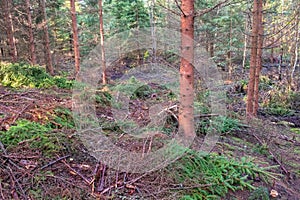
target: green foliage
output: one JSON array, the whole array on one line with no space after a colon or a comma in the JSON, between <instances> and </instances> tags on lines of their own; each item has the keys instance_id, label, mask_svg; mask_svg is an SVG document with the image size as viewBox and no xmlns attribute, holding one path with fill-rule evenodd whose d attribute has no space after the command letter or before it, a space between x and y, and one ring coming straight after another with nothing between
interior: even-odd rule
<instances>
[{"instance_id":1,"label":"green foliage","mask_svg":"<svg viewBox=\"0 0 300 200\"><path fill-rule=\"evenodd\" d=\"M171 168L177 182L179 182L182 187L181 189L188 188L185 189L181 199L191 199L195 200L208 199L220 199L220 197L224 197L229 191L233 191L247 189L255 189L255 187L251 184L253 179L257 176L261 177L266 181L270 178L277 178L278 175L268 171L268 170L277 166L263 168L254 163L252 159L248 159L243 157L239 160L231 159L213 154L203 156L199 152L190 151L177 162L172 165Z\"/></svg>"},{"instance_id":2,"label":"green foliage","mask_svg":"<svg viewBox=\"0 0 300 200\"><path fill-rule=\"evenodd\" d=\"M268 147L265 143L264 145L256 144L252 149L252 151L263 155L269 155L268 148Z\"/></svg>"},{"instance_id":3,"label":"green foliage","mask_svg":"<svg viewBox=\"0 0 300 200\"><path fill-rule=\"evenodd\" d=\"M149 95L155 92L149 85L145 85L145 84L139 81L134 77L131 77L127 82L118 84L111 89L114 91L118 91L123 93L132 98L130 99L144 98L149 97Z\"/></svg>"},{"instance_id":4,"label":"green foliage","mask_svg":"<svg viewBox=\"0 0 300 200\"><path fill-rule=\"evenodd\" d=\"M239 120L224 116L216 116L218 117L213 117L211 120L207 119L201 119L195 123L197 123L197 129L196 129L198 133L206 134L207 133L210 131L214 130L218 133L220 133L224 134L232 132L236 130L240 130L241 122L240 124Z\"/></svg>"},{"instance_id":5,"label":"green foliage","mask_svg":"<svg viewBox=\"0 0 300 200\"><path fill-rule=\"evenodd\" d=\"M267 200L271 199L269 197L269 192L267 188L263 187L260 187L258 188L253 191L248 199L249 200Z\"/></svg>"},{"instance_id":6,"label":"green foliage","mask_svg":"<svg viewBox=\"0 0 300 200\"><path fill-rule=\"evenodd\" d=\"M108 28L112 33L124 31L129 30L135 28L149 27L149 15L147 9L146 9L143 1L141 0L109 0L104 2L104 9L109 12L107 12L110 18L108 23L107 23L109 27Z\"/></svg>"},{"instance_id":7,"label":"green foliage","mask_svg":"<svg viewBox=\"0 0 300 200\"><path fill-rule=\"evenodd\" d=\"M56 85L57 87L62 88L71 89L73 82L68 80L65 78L57 76L53 77L46 73L45 69L39 66L34 66L24 63L6 63L0 62L0 83L5 86L16 88L26 87L33 88L48 88Z\"/></svg>"},{"instance_id":8,"label":"green foliage","mask_svg":"<svg viewBox=\"0 0 300 200\"><path fill-rule=\"evenodd\" d=\"M274 89L270 91L269 92L269 100L264 103L264 105L266 109L266 113L271 114L269 115L285 116L289 116L294 114L295 112L293 109L297 110L299 107L299 103L300 97L299 93L285 92L278 89Z\"/></svg>"},{"instance_id":9,"label":"green foliage","mask_svg":"<svg viewBox=\"0 0 300 200\"><path fill-rule=\"evenodd\" d=\"M50 127L42 125L38 123L25 120L20 120L16 122L16 125L10 127L8 131L0 131L0 139L4 145L11 147L12 147L24 142L28 142L29 143L31 148L37 148L41 150L46 154L50 154L56 152L57 152L63 148L59 145L61 138L57 138L57 135L49 133L52 129Z\"/></svg>"},{"instance_id":10,"label":"green foliage","mask_svg":"<svg viewBox=\"0 0 300 200\"><path fill-rule=\"evenodd\" d=\"M62 127L69 128L71 128L69 129L75 128L75 124L72 115L72 111L66 108L56 108L54 111L54 120L55 124L51 124L51 127L56 128L60 128L56 126L58 125Z\"/></svg>"},{"instance_id":11,"label":"green foliage","mask_svg":"<svg viewBox=\"0 0 300 200\"><path fill-rule=\"evenodd\" d=\"M298 134L300 134L300 128L291 128L290 130L295 133Z\"/></svg>"},{"instance_id":12,"label":"green foliage","mask_svg":"<svg viewBox=\"0 0 300 200\"><path fill-rule=\"evenodd\" d=\"M295 114L293 113L295 112L290 109L278 106L279 107L270 107L266 109L266 112L271 115L282 116L289 116Z\"/></svg>"}]
</instances>

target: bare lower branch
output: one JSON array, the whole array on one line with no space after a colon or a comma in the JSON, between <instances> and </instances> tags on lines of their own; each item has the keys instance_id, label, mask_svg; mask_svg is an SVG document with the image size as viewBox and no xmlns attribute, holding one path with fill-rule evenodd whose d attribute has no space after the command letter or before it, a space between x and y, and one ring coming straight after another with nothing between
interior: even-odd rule
<instances>
[{"instance_id":1,"label":"bare lower branch","mask_svg":"<svg viewBox=\"0 0 300 200\"><path fill-rule=\"evenodd\" d=\"M216 8L223 7L227 5L230 5L229 0L225 0L223 1L222 1L212 7L198 11L199 12L195 12L194 16L196 17L203 16L203 15L212 11L216 9ZM226 4L227 3L229 4Z\"/></svg>"}]
</instances>

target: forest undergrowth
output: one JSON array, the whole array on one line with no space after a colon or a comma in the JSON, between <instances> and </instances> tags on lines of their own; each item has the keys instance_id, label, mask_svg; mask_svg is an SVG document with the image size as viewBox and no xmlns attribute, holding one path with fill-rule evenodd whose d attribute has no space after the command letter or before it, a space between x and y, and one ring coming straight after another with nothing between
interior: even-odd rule
<instances>
[{"instance_id":1,"label":"forest undergrowth","mask_svg":"<svg viewBox=\"0 0 300 200\"><path fill-rule=\"evenodd\" d=\"M244 119L245 81L238 80L227 86L227 98L228 116L211 116L210 105L205 100L208 91L198 91L198 99L195 107L202 115L197 117L196 122L197 136L192 146L176 161L164 168L151 172L139 174L128 173L113 169L92 157L77 135L72 112L72 81L65 76L50 77L41 67L30 67L25 64L1 64L0 71L0 143L0 199L183 199L187 200L198 199L284 199L295 200L300 198L300 139L299 92L284 92L268 74L262 78L261 88L262 94L259 119L250 122ZM127 85L111 85L105 90L100 89L95 94L96 113L104 128L104 134L118 144L123 144L125 149L143 153L146 141L146 149L153 152L163 146L165 141L171 138L178 126L176 108L178 101L167 87L155 84L143 85L132 94L130 106L131 117L138 125L148 124L149 118L148 107L157 102L168 102L168 118L161 135L155 135L151 138L137 139L123 133L120 127L124 125L114 120L110 109L113 104L110 91L117 90L128 91L133 84L140 84L132 78ZM205 155L198 152L197 148L212 126L210 120L214 121L213 126L221 135L211 154Z\"/></svg>"}]
</instances>

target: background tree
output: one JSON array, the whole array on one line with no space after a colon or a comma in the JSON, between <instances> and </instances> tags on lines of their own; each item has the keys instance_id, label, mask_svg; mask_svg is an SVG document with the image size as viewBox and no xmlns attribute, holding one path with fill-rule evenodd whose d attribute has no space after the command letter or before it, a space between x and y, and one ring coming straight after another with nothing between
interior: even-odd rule
<instances>
[{"instance_id":1,"label":"background tree","mask_svg":"<svg viewBox=\"0 0 300 200\"><path fill-rule=\"evenodd\" d=\"M52 63L51 55L50 44L48 28L48 22L47 18L46 5L45 0L40 0L40 4L42 13L42 19L43 17L42 23L44 34L44 49L45 53L46 69L47 72L52 75L54 74L54 71Z\"/></svg>"},{"instance_id":2,"label":"background tree","mask_svg":"<svg viewBox=\"0 0 300 200\"><path fill-rule=\"evenodd\" d=\"M14 28L12 18L12 0L4 0L4 8L5 16L6 26L6 30L9 46L9 53L11 57L12 62L16 62L17 60L17 51L15 38L14 33Z\"/></svg>"},{"instance_id":3,"label":"background tree","mask_svg":"<svg viewBox=\"0 0 300 200\"><path fill-rule=\"evenodd\" d=\"M30 50L31 64L35 65L36 63L36 57L35 50L34 37L33 28L31 12L32 12L30 2L30 0L26 0L27 13L28 23L29 40L30 46Z\"/></svg>"},{"instance_id":4,"label":"background tree","mask_svg":"<svg viewBox=\"0 0 300 200\"><path fill-rule=\"evenodd\" d=\"M80 68L80 61L79 44L78 35L77 24L76 13L75 4L75 0L70 0L71 10L72 23L73 37L74 50L75 66L75 75L76 77L79 72Z\"/></svg>"},{"instance_id":5,"label":"background tree","mask_svg":"<svg viewBox=\"0 0 300 200\"><path fill-rule=\"evenodd\" d=\"M102 78L103 84L106 84L106 61L105 56L104 39L104 34L103 17L103 11L102 0L99 0L99 14L100 30L100 38L101 52L101 56Z\"/></svg>"}]
</instances>

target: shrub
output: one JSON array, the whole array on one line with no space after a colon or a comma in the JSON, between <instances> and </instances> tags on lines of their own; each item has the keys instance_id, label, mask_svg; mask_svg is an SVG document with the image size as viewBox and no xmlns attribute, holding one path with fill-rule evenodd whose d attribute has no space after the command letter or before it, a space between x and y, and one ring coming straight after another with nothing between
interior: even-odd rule
<instances>
[{"instance_id":1,"label":"shrub","mask_svg":"<svg viewBox=\"0 0 300 200\"><path fill-rule=\"evenodd\" d=\"M57 87L62 88L70 89L72 87L73 81L70 81L63 77L57 76L53 77L46 73L45 69L39 66L34 66L24 63L6 63L0 62L0 83L5 86L16 88L26 87L33 88L48 88L56 85Z\"/></svg>"}]
</instances>

